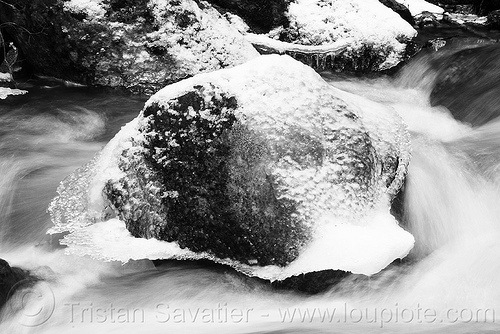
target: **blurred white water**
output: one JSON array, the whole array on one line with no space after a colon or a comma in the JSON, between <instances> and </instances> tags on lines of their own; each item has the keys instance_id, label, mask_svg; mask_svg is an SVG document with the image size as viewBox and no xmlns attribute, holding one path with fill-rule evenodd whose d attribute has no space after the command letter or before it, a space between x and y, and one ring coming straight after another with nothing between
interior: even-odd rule
<instances>
[{"instance_id":1,"label":"blurred white water","mask_svg":"<svg viewBox=\"0 0 500 334\"><path fill-rule=\"evenodd\" d=\"M48 286L41 287L26 300L18 298L2 311L0 333L138 333L192 332L259 333L300 333L304 332L331 333L457 333L498 332L500 317L500 169L500 122L494 121L476 129L455 121L446 108L429 106L430 86L436 74L425 59L412 62L397 79L383 78L368 80L327 77L333 86L392 107L403 117L412 135L412 157L405 192L405 227L415 236L416 246L411 255L413 261L405 265L393 267L369 279L350 277L330 291L314 296L273 290L266 284L246 277L226 268L200 263L171 262L156 268L148 261L136 261L125 266L65 255L64 251L32 246L50 225L45 210L60 180L92 157L105 142L100 136L113 134L126 119L134 117L140 107L132 106L122 115L110 111L105 118L94 109L81 107L44 116L34 114L15 117L10 113L2 119L2 139L0 143L0 215L2 220L0 256L15 265L37 270L47 281ZM34 317L26 313L25 303L41 313Z\"/></svg>"}]
</instances>

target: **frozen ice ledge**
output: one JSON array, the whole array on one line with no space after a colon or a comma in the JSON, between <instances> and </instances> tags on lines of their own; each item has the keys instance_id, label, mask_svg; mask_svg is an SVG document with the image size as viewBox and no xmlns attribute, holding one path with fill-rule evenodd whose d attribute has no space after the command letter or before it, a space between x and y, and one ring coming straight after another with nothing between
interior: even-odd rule
<instances>
[{"instance_id":1,"label":"frozen ice ledge","mask_svg":"<svg viewBox=\"0 0 500 334\"><path fill-rule=\"evenodd\" d=\"M377 273L397 258L404 258L413 247L414 239L389 213L390 202L402 185L410 158L409 135L400 117L390 108L337 89L327 83L313 70L288 56L269 55L259 57L239 66L193 77L166 87L150 98L138 116L124 127L93 160L63 180L49 209L54 225L48 233L69 232L61 241L68 253L90 256L101 260L126 262L132 259L208 259L231 266L244 273L270 280L280 280L303 273L332 269L367 275Z\"/></svg>"}]
</instances>

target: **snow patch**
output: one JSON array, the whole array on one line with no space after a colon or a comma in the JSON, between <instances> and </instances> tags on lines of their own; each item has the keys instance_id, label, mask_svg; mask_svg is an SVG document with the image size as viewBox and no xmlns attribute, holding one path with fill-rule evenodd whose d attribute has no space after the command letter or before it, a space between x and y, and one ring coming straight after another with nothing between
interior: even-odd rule
<instances>
[{"instance_id":1,"label":"snow patch","mask_svg":"<svg viewBox=\"0 0 500 334\"><path fill-rule=\"evenodd\" d=\"M64 10L74 13L82 13L87 15L90 20L100 19L104 17L106 13L106 9L104 3L103 5L103 0L71 0L64 3Z\"/></svg>"},{"instance_id":2,"label":"snow patch","mask_svg":"<svg viewBox=\"0 0 500 334\"><path fill-rule=\"evenodd\" d=\"M6 72L4 73L5 72L0 72L0 82L9 82L13 81L13 79L11 73Z\"/></svg>"},{"instance_id":3,"label":"snow patch","mask_svg":"<svg viewBox=\"0 0 500 334\"><path fill-rule=\"evenodd\" d=\"M488 21L488 20L487 16L480 16L472 14L450 13L446 13L445 16L446 20L453 23L460 24L465 24L486 25Z\"/></svg>"},{"instance_id":4,"label":"snow patch","mask_svg":"<svg viewBox=\"0 0 500 334\"><path fill-rule=\"evenodd\" d=\"M0 99L6 99L8 96L13 95L23 95L27 93L27 91L23 90L15 89L0 87Z\"/></svg>"}]
</instances>

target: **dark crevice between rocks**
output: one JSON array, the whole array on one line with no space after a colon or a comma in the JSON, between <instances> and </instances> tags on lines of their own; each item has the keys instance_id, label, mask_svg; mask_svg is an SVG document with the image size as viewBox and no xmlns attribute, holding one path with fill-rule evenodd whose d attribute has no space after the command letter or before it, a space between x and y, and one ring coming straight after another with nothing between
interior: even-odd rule
<instances>
[{"instance_id":1,"label":"dark crevice between rocks","mask_svg":"<svg viewBox=\"0 0 500 334\"><path fill-rule=\"evenodd\" d=\"M106 15L111 22L119 22L129 24L133 24L139 20L143 20L148 25L152 26L155 20L149 6L149 0L107 0L103 2L109 5L109 9Z\"/></svg>"},{"instance_id":2,"label":"dark crevice between rocks","mask_svg":"<svg viewBox=\"0 0 500 334\"><path fill-rule=\"evenodd\" d=\"M413 26L414 24L415 26L415 21L408 8L395 0L378 0L387 7L391 9L395 12L399 14L403 19Z\"/></svg>"},{"instance_id":3,"label":"dark crevice between rocks","mask_svg":"<svg viewBox=\"0 0 500 334\"><path fill-rule=\"evenodd\" d=\"M259 33L266 33L276 27L283 26L287 27L289 24L286 14L289 4L292 0L240 0L236 1L232 0L207 0L211 4L223 14L226 12L230 12L242 17L254 32Z\"/></svg>"},{"instance_id":4,"label":"dark crevice between rocks","mask_svg":"<svg viewBox=\"0 0 500 334\"><path fill-rule=\"evenodd\" d=\"M405 215L404 209L405 211L404 201L405 197L406 179L405 180L405 181L398 192L393 199L391 205L390 211L391 215L393 215L400 224L401 225L405 226L406 224L404 219Z\"/></svg>"}]
</instances>

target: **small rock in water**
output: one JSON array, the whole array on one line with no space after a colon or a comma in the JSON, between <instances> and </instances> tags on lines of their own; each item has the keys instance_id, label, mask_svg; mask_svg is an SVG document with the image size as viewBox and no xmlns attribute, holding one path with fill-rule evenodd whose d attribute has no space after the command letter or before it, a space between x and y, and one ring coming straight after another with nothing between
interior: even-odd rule
<instances>
[{"instance_id":1,"label":"small rock in water","mask_svg":"<svg viewBox=\"0 0 500 334\"><path fill-rule=\"evenodd\" d=\"M0 259L0 308L2 308L8 300L19 289L35 283L38 280L32 276L31 276L29 272L22 269L10 266L6 260Z\"/></svg>"}]
</instances>

